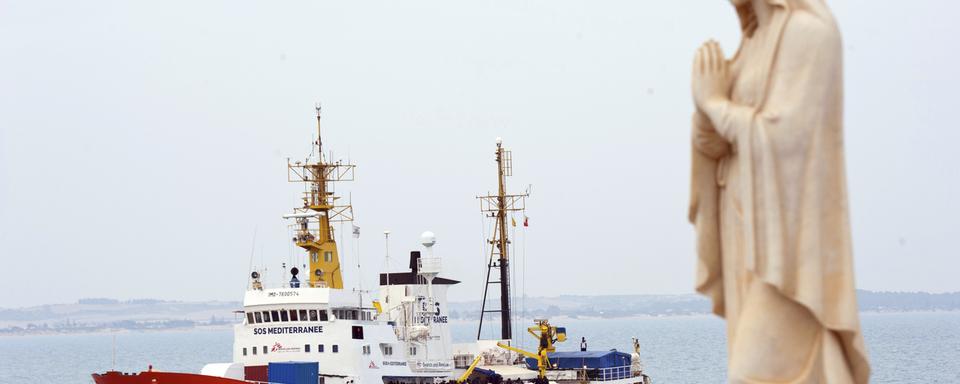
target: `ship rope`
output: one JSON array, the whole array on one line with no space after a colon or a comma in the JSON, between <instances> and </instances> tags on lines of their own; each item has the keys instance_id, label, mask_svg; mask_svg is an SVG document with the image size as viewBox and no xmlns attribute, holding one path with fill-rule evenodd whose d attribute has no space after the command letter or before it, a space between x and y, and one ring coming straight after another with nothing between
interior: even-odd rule
<instances>
[{"instance_id":1,"label":"ship rope","mask_svg":"<svg viewBox=\"0 0 960 384\"><path fill-rule=\"evenodd\" d=\"M338 224L339 228L337 230L339 237L340 237L339 242L340 246L346 246L343 240L343 228L344 222L340 221ZM341 281L344 281L342 276L344 271L343 265L345 265L344 261L341 254L339 254L340 248L337 248L338 253L337 257L341 260L338 260L340 265L341 275ZM331 285L333 280L331 276L330 283ZM335 233L334 237L338 236ZM347 254L344 251L343 254ZM350 250L352 251L352 246Z\"/></svg>"},{"instance_id":2,"label":"ship rope","mask_svg":"<svg viewBox=\"0 0 960 384\"><path fill-rule=\"evenodd\" d=\"M521 309L520 313L521 323L526 313L525 307L526 291L525 287L526 285L526 226L525 224L521 231L521 301ZM526 332L521 332L521 345L524 345L526 336Z\"/></svg>"},{"instance_id":3,"label":"ship rope","mask_svg":"<svg viewBox=\"0 0 960 384\"><path fill-rule=\"evenodd\" d=\"M299 264L300 257L299 252L295 252L294 247L295 247L295 243L291 241L287 241L288 249L288 265L291 267L296 267L300 268L298 264ZM306 272L306 276L310 276L309 272L305 266L301 269ZM284 277L287 271L284 271ZM287 269L288 272L291 269Z\"/></svg>"},{"instance_id":4,"label":"ship rope","mask_svg":"<svg viewBox=\"0 0 960 384\"><path fill-rule=\"evenodd\" d=\"M480 233L481 247L481 260L483 264L483 267L478 269L480 272L479 279L482 283L481 288L481 292L485 291L487 282L486 275L489 265L492 261L492 255L488 254L487 244L488 238L487 225L485 215L481 213L479 216L481 229ZM484 303L481 303L480 319L477 327L481 326L485 319L484 318L483 307Z\"/></svg>"},{"instance_id":5,"label":"ship rope","mask_svg":"<svg viewBox=\"0 0 960 384\"><path fill-rule=\"evenodd\" d=\"M360 239L358 234L355 239L354 244L355 242L355 257L357 261L358 279L358 289L361 293L360 299L361 307L363 302L362 295L362 288L363 290L362 282L363 274L362 274L360 254Z\"/></svg>"},{"instance_id":6,"label":"ship rope","mask_svg":"<svg viewBox=\"0 0 960 384\"><path fill-rule=\"evenodd\" d=\"M511 313L511 328L512 326L511 334L516 335L517 324L519 324L518 319L517 311L513 310ZM514 267L509 269L511 274L510 278L511 282L510 286L515 287L513 283L517 281L516 276L517 272L517 268ZM512 288L510 292L511 297L509 299L511 308L517 308L516 303L516 294ZM514 259L516 259L516 248L515 241L511 241L508 246L510 249L509 255L513 255ZM516 239L516 226L512 225L510 232L510 239ZM511 224L516 224L515 223L515 219L511 213Z\"/></svg>"}]
</instances>

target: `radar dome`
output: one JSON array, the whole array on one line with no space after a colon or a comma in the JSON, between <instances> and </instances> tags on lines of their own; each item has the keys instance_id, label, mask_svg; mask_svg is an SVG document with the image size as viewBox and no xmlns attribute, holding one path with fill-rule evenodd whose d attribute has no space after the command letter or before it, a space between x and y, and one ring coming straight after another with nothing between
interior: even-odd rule
<instances>
[{"instance_id":1,"label":"radar dome","mask_svg":"<svg viewBox=\"0 0 960 384\"><path fill-rule=\"evenodd\" d=\"M429 247L433 246L436 242L436 237L434 233L430 231L426 231L421 234L421 242L423 246Z\"/></svg>"}]
</instances>

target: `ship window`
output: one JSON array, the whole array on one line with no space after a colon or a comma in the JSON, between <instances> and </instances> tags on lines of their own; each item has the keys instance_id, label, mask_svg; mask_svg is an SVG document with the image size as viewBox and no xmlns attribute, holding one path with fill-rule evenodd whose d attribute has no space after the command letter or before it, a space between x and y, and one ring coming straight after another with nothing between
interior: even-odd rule
<instances>
[{"instance_id":1,"label":"ship window","mask_svg":"<svg viewBox=\"0 0 960 384\"><path fill-rule=\"evenodd\" d=\"M393 351L392 346L387 344L380 344L380 347L383 355L388 356L392 355Z\"/></svg>"},{"instance_id":2,"label":"ship window","mask_svg":"<svg viewBox=\"0 0 960 384\"><path fill-rule=\"evenodd\" d=\"M309 317L310 321L317 321L317 314L316 310L311 310L313 309L309 310Z\"/></svg>"},{"instance_id":3,"label":"ship window","mask_svg":"<svg viewBox=\"0 0 960 384\"><path fill-rule=\"evenodd\" d=\"M256 312L252 314L255 316L255 323L262 323L262 316L260 312Z\"/></svg>"},{"instance_id":4,"label":"ship window","mask_svg":"<svg viewBox=\"0 0 960 384\"><path fill-rule=\"evenodd\" d=\"M285 322L290 321L289 317L288 316L288 312L285 310L281 310L280 313L281 321Z\"/></svg>"},{"instance_id":5,"label":"ship window","mask_svg":"<svg viewBox=\"0 0 960 384\"><path fill-rule=\"evenodd\" d=\"M323 344L319 344L318 347L317 351L320 353L323 353L324 351L324 346Z\"/></svg>"},{"instance_id":6,"label":"ship window","mask_svg":"<svg viewBox=\"0 0 960 384\"><path fill-rule=\"evenodd\" d=\"M254 318L254 314L250 312L248 312L247 314L246 312L247 322L249 324L253 324L255 323Z\"/></svg>"},{"instance_id":7,"label":"ship window","mask_svg":"<svg viewBox=\"0 0 960 384\"><path fill-rule=\"evenodd\" d=\"M311 254L312 258L312 262L314 263L317 263L319 261L319 257L317 253L313 253Z\"/></svg>"},{"instance_id":8,"label":"ship window","mask_svg":"<svg viewBox=\"0 0 960 384\"><path fill-rule=\"evenodd\" d=\"M289 313L290 321L298 321L298 311L296 310L290 310Z\"/></svg>"},{"instance_id":9,"label":"ship window","mask_svg":"<svg viewBox=\"0 0 960 384\"><path fill-rule=\"evenodd\" d=\"M332 352L334 353L338 353L339 351L338 345L334 344L333 346L332 344Z\"/></svg>"},{"instance_id":10,"label":"ship window","mask_svg":"<svg viewBox=\"0 0 960 384\"><path fill-rule=\"evenodd\" d=\"M353 326L352 329L352 338L354 339L361 340L364 338L363 333L363 327L361 326Z\"/></svg>"},{"instance_id":11,"label":"ship window","mask_svg":"<svg viewBox=\"0 0 960 384\"><path fill-rule=\"evenodd\" d=\"M329 321L328 312L325 310L319 310L319 313L320 321Z\"/></svg>"},{"instance_id":12,"label":"ship window","mask_svg":"<svg viewBox=\"0 0 960 384\"><path fill-rule=\"evenodd\" d=\"M324 261L327 262L332 262L332 252L328 251L327 251L325 252L324 253Z\"/></svg>"},{"instance_id":13,"label":"ship window","mask_svg":"<svg viewBox=\"0 0 960 384\"><path fill-rule=\"evenodd\" d=\"M252 353L253 355L257 355L257 348L255 347L252 348Z\"/></svg>"},{"instance_id":14,"label":"ship window","mask_svg":"<svg viewBox=\"0 0 960 384\"><path fill-rule=\"evenodd\" d=\"M368 345L364 345L362 348L363 354L367 355L371 354L371 347Z\"/></svg>"},{"instance_id":15,"label":"ship window","mask_svg":"<svg viewBox=\"0 0 960 384\"><path fill-rule=\"evenodd\" d=\"M302 309L298 311L299 313L299 317L301 321L307 321L308 317L307 316L307 310L303 309Z\"/></svg>"},{"instance_id":16,"label":"ship window","mask_svg":"<svg viewBox=\"0 0 960 384\"><path fill-rule=\"evenodd\" d=\"M475 359L475 355L469 354L458 354L454 356L455 368L459 369L463 369L467 368L471 365L473 360Z\"/></svg>"},{"instance_id":17,"label":"ship window","mask_svg":"<svg viewBox=\"0 0 960 384\"><path fill-rule=\"evenodd\" d=\"M263 316L263 322L266 323L271 322L270 315L269 311L264 311L262 312Z\"/></svg>"},{"instance_id":18,"label":"ship window","mask_svg":"<svg viewBox=\"0 0 960 384\"><path fill-rule=\"evenodd\" d=\"M411 356L415 356L417 353L417 348L414 346L413 346L409 348L409 355Z\"/></svg>"},{"instance_id":19,"label":"ship window","mask_svg":"<svg viewBox=\"0 0 960 384\"><path fill-rule=\"evenodd\" d=\"M338 310L334 310L334 314L337 319L350 320L357 320L356 311L353 310L339 309Z\"/></svg>"},{"instance_id":20,"label":"ship window","mask_svg":"<svg viewBox=\"0 0 960 384\"><path fill-rule=\"evenodd\" d=\"M271 311L272 319L273 322L279 322L280 320L278 311L274 310L275 311Z\"/></svg>"},{"instance_id":21,"label":"ship window","mask_svg":"<svg viewBox=\"0 0 960 384\"><path fill-rule=\"evenodd\" d=\"M262 346L262 350L263 354L267 354L267 346Z\"/></svg>"},{"instance_id":22,"label":"ship window","mask_svg":"<svg viewBox=\"0 0 960 384\"><path fill-rule=\"evenodd\" d=\"M304 347L304 352L305 352L309 353L310 351L310 346L309 344L305 344Z\"/></svg>"},{"instance_id":23,"label":"ship window","mask_svg":"<svg viewBox=\"0 0 960 384\"><path fill-rule=\"evenodd\" d=\"M247 348L245 347L243 348L242 349L242 354L243 356L247 356Z\"/></svg>"}]
</instances>

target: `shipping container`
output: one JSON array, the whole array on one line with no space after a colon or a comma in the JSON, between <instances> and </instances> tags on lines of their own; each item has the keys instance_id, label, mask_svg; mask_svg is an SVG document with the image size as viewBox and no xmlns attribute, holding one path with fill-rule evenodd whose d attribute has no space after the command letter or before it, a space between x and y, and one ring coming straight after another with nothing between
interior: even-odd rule
<instances>
[{"instance_id":1,"label":"shipping container","mask_svg":"<svg viewBox=\"0 0 960 384\"><path fill-rule=\"evenodd\" d=\"M244 366L244 379L250 381L256 381L260 382L268 380L268 366Z\"/></svg>"},{"instance_id":2,"label":"shipping container","mask_svg":"<svg viewBox=\"0 0 960 384\"><path fill-rule=\"evenodd\" d=\"M268 374L270 383L285 384L317 384L318 380L318 362L273 362L269 363Z\"/></svg>"}]
</instances>

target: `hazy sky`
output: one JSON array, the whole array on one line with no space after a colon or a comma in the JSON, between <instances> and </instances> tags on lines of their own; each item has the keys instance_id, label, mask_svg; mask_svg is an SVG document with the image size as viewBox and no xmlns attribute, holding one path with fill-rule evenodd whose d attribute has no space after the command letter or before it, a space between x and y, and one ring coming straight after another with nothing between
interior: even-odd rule
<instances>
[{"instance_id":1,"label":"hazy sky","mask_svg":"<svg viewBox=\"0 0 960 384\"><path fill-rule=\"evenodd\" d=\"M529 295L692 293L694 271L693 230L686 220L689 180L689 70L693 52L701 41L714 36L731 55L739 38L735 15L727 1L259 1L0 1L0 308L71 301L84 297L240 300L247 278L255 230L254 264L268 267L267 279L278 281L280 263L301 259L280 216L295 207L301 186L286 182L286 157L305 157L314 133L313 103L323 101L325 145L358 164L357 181L337 187L352 198L362 233L359 249L365 289L384 266L383 229L390 229L393 266L402 269L422 230L435 231L447 276L464 281L450 292L452 300L479 299L482 290L484 225L474 196L495 189L494 138L501 135L514 156L510 189L518 192L533 184L528 213L531 227L518 232L516 268L526 281L515 286ZM844 36L847 156L858 288L879 290L959 290L960 130L957 121L960 60L956 1L913 1L831 1ZM348 287L356 286L356 247L348 232L341 247Z\"/></svg>"}]
</instances>

